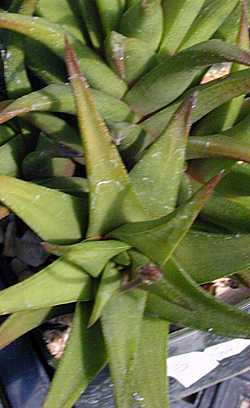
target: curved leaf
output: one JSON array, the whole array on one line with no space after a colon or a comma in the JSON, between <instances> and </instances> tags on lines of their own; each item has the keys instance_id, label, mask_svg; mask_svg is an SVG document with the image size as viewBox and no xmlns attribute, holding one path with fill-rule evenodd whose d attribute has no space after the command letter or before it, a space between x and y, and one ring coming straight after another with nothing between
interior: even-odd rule
<instances>
[{"instance_id":1,"label":"curved leaf","mask_svg":"<svg viewBox=\"0 0 250 408\"><path fill-rule=\"evenodd\" d=\"M81 41L85 43L84 37L81 31L76 17L70 5L70 2L66 0L53 0L52 2L49 0L39 0L37 10L36 10L38 15L45 18L45 19L58 24L64 27L68 31Z\"/></svg>"},{"instance_id":2,"label":"curved leaf","mask_svg":"<svg viewBox=\"0 0 250 408\"><path fill-rule=\"evenodd\" d=\"M81 268L63 259L58 259L41 271L22 282L1 291L0 294L0 314L8 314L16 312L47 308L52 306L75 302L79 300L87 301L93 299L93 294L91 280L88 274Z\"/></svg>"},{"instance_id":3,"label":"curved leaf","mask_svg":"<svg viewBox=\"0 0 250 408\"><path fill-rule=\"evenodd\" d=\"M222 2L219 0L206 0L201 10L184 39L181 45L182 49L192 46L197 43L209 39L221 25L234 9L237 4L238 4L239 0L226 0Z\"/></svg>"},{"instance_id":4,"label":"curved leaf","mask_svg":"<svg viewBox=\"0 0 250 408\"><path fill-rule=\"evenodd\" d=\"M65 112L65 113L76 114L76 109L74 103L73 95L69 86L57 84L59 85L52 84L38 91L35 91L18 99L10 104L0 112L0 123L3 123L16 116L25 114L29 112L40 111ZM99 112L103 115L105 120L110 121L118 122L133 118L134 116L127 105L123 102L101 92L96 90L92 90L93 96Z\"/></svg>"},{"instance_id":5,"label":"curved leaf","mask_svg":"<svg viewBox=\"0 0 250 408\"><path fill-rule=\"evenodd\" d=\"M219 40L209 40L211 41L201 43L185 50L171 57L166 57L155 67L140 79L130 91L125 95L125 100L133 110L143 116L153 112L171 103L185 91L192 82L201 69L213 64L226 61L232 61L244 64L250 66L250 54L231 44L228 44Z\"/></svg>"},{"instance_id":6,"label":"curved leaf","mask_svg":"<svg viewBox=\"0 0 250 408\"><path fill-rule=\"evenodd\" d=\"M224 157L236 160L240 160L248 162L250 161L250 144L242 141L235 138L230 138L226 136L218 134L218 135L205 136L197 137L199 136L190 137L188 142L187 153L187 159L194 159L212 157ZM222 169L223 167L223 160L222 162Z\"/></svg>"},{"instance_id":7,"label":"curved leaf","mask_svg":"<svg viewBox=\"0 0 250 408\"><path fill-rule=\"evenodd\" d=\"M227 78L215 80L205 84L192 88L183 95L179 101L172 104L152 116L141 123L142 127L155 138L159 136L166 126L172 116L177 109L183 99L196 91L197 93L196 109L193 110L192 121L194 123L219 106L229 101L233 98L248 93L250 86L250 68L230 75Z\"/></svg>"},{"instance_id":8,"label":"curved leaf","mask_svg":"<svg viewBox=\"0 0 250 408\"><path fill-rule=\"evenodd\" d=\"M47 47L57 55L62 58L64 57L64 38L65 32L63 28L59 25L38 17L28 17L17 14L11 13L0 12L0 28L3 28L15 31L41 43ZM94 52L80 41L71 35L70 37L72 42L77 50L77 54L79 58L81 66L85 73L91 85L94 87L119 98L123 95L126 90L126 86L106 65Z\"/></svg>"},{"instance_id":9,"label":"curved leaf","mask_svg":"<svg viewBox=\"0 0 250 408\"><path fill-rule=\"evenodd\" d=\"M121 226L109 234L110 237L123 240L151 259L155 262L164 266L188 231L201 209L210 197L215 186L221 177L216 177L209 182L206 186L198 191L187 203L180 207L174 212L160 219L138 223L133 223Z\"/></svg>"},{"instance_id":10,"label":"curved leaf","mask_svg":"<svg viewBox=\"0 0 250 408\"><path fill-rule=\"evenodd\" d=\"M44 309L32 310L17 312L13 314L9 317L1 324L0 329L0 348L3 348L21 336L34 328L38 326L45 320L49 318L50 313L51 309L49 307Z\"/></svg>"},{"instance_id":11,"label":"curved leaf","mask_svg":"<svg viewBox=\"0 0 250 408\"><path fill-rule=\"evenodd\" d=\"M190 0L163 0L164 18L164 33L161 44L160 52L163 56L167 54L175 54L179 47L186 34L192 25L194 21L205 1L206 0L199 0L192 3L192 7L190 7Z\"/></svg>"},{"instance_id":12,"label":"curved leaf","mask_svg":"<svg viewBox=\"0 0 250 408\"><path fill-rule=\"evenodd\" d=\"M250 236L247 234L234 234L208 233L200 231L193 231L191 230L177 247L174 253L174 258L181 267L184 270L191 276L193 280L200 284L204 283L240 272L246 269L250 269L250 255L248 250L250 242Z\"/></svg>"},{"instance_id":13,"label":"curved leaf","mask_svg":"<svg viewBox=\"0 0 250 408\"><path fill-rule=\"evenodd\" d=\"M137 38L143 41L148 44L148 46L154 50L156 50L160 42L163 30L163 12L160 0L149 0L145 1L137 1L136 3L131 5L128 9L123 15L121 19L118 31L122 34L129 37Z\"/></svg>"},{"instance_id":14,"label":"curved leaf","mask_svg":"<svg viewBox=\"0 0 250 408\"><path fill-rule=\"evenodd\" d=\"M92 326L101 316L104 308L107 303L115 292L121 287L121 275L119 271L115 266L115 264L110 262L106 266L103 272L96 296L94 305L88 326Z\"/></svg>"},{"instance_id":15,"label":"curved leaf","mask_svg":"<svg viewBox=\"0 0 250 408\"><path fill-rule=\"evenodd\" d=\"M130 173L130 178L134 188L141 200L145 209L149 212L152 218L158 218L171 212L175 208L180 181L182 176L185 158L185 151L188 135L190 128L190 120L192 109L194 102L194 98L190 97L181 105L164 131L155 143L150 146L136 165L135 165Z\"/></svg>"},{"instance_id":16,"label":"curved leaf","mask_svg":"<svg viewBox=\"0 0 250 408\"><path fill-rule=\"evenodd\" d=\"M127 244L119 241L110 240L106 241L84 241L78 244L65 246L56 245L52 245L47 243L44 244L45 249L49 252L58 255L63 255L65 260L71 264L80 268L84 270L93 277L97 277L110 259L123 252L128 250L131 247Z\"/></svg>"},{"instance_id":17,"label":"curved leaf","mask_svg":"<svg viewBox=\"0 0 250 408\"><path fill-rule=\"evenodd\" d=\"M70 243L75 242L81 238L84 231L84 221L85 215L83 209L82 201L78 198L28 182L5 176L0 176L0 201L12 210L16 214L32 229L44 240L56 243Z\"/></svg>"},{"instance_id":18,"label":"curved leaf","mask_svg":"<svg viewBox=\"0 0 250 408\"><path fill-rule=\"evenodd\" d=\"M73 50L66 41L65 51L66 55L66 60L73 90L75 96L75 100L86 163L87 174L89 183L90 195L89 225L87 236L92 237L99 236L125 221L127 214L131 219L138 211L140 216L143 210L135 194L131 191L130 197L128 199L128 189L131 189L127 173L117 150L112 141L111 136L101 116L97 110L94 100L87 83L80 71L79 65ZM131 205L135 207L134 211L127 211L124 216L126 203L124 201L124 194Z\"/></svg>"},{"instance_id":19,"label":"curved leaf","mask_svg":"<svg viewBox=\"0 0 250 408\"><path fill-rule=\"evenodd\" d=\"M97 5L104 30L106 34L109 34L112 30L116 30L118 28L119 22L125 7L126 1L127 0L97 0Z\"/></svg>"},{"instance_id":20,"label":"curved leaf","mask_svg":"<svg viewBox=\"0 0 250 408\"><path fill-rule=\"evenodd\" d=\"M54 377L51 384L48 395L43 406L45 408L65 408L73 406L82 393L103 367L106 362L106 356L104 343L100 326L97 324L91 328L87 328L87 325L90 313L90 306L79 302L76 308L75 314L73 322L73 327L63 356L60 361Z\"/></svg>"},{"instance_id":21,"label":"curved leaf","mask_svg":"<svg viewBox=\"0 0 250 408\"><path fill-rule=\"evenodd\" d=\"M141 406L147 408L164 408L168 407L168 398L167 389L168 389L166 368L167 352L168 326L168 322L160 319L154 319L147 316L144 316L141 327L140 342L138 348L134 373L133 372L134 391L132 395L136 403L140 404L141 400Z\"/></svg>"},{"instance_id":22,"label":"curved leaf","mask_svg":"<svg viewBox=\"0 0 250 408\"><path fill-rule=\"evenodd\" d=\"M17 176L20 174L22 161L27 151L27 144L25 138L19 135L17 135L7 142L0 147L0 175L13 176Z\"/></svg>"},{"instance_id":23,"label":"curved leaf","mask_svg":"<svg viewBox=\"0 0 250 408\"><path fill-rule=\"evenodd\" d=\"M164 318L169 321L178 322L186 326L196 328L203 330L213 330L217 335L232 337L250 337L250 317L247 313L243 312L232 306L227 305L215 299L214 297L203 290L185 273L178 264L171 260L164 268L164 281L151 286L153 294L149 296L149 301L146 309L159 318ZM160 286L165 284L165 287L166 295L163 290L159 295ZM171 288L179 292L179 298L176 298L174 291L172 292Z\"/></svg>"},{"instance_id":24,"label":"curved leaf","mask_svg":"<svg viewBox=\"0 0 250 408\"><path fill-rule=\"evenodd\" d=\"M101 320L108 357L108 360L111 371L112 380L115 387L114 391L117 407L126 408L131 408L132 396L132 386L131 381L134 369L135 361L141 334L141 328L146 297L146 293L140 290L135 290L134 292L114 295L109 301L103 311Z\"/></svg>"},{"instance_id":25,"label":"curved leaf","mask_svg":"<svg viewBox=\"0 0 250 408\"><path fill-rule=\"evenodd\" d=\"M71 3L75 3L77 4L78 12L82 18L86 30L93 47L99 49L101 45L103 39L102 38L102 34L101 25L99 21L96 2L94 2L91 0L71 0Z\"/></svg>"},{"instance_id":26,"label":"curved leaf","mask_svg":"<svg viewBox=\"0 0 250 408\"><path fill-rule=\"evenodd\" d=\"M106 40L106 54L110 65L117 74L118 75L129 84L133 84L137 79L154 66L157 62L157 58L154 50L149 47L148 44L136 38L126 37L119 33L112 31Z\"/></svg>"}]
</instances>

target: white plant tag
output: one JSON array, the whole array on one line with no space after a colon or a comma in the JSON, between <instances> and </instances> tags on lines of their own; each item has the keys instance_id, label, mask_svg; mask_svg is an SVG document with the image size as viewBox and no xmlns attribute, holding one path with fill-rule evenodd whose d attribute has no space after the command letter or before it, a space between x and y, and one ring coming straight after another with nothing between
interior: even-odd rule
<instances>
[{"instance_id":1,"label":"white plant tag","mask_svg":"<svg viewBox=\"0 0 250 408\"><path fill-rule=\"evenodd\" d=\"M167 368L168 376L174 377L177 380L187 388L217 367L219 364L215 359L211 359L210 355L206 355L205 353L201 352L192 352L190 353L182 354L168 358L167 363Z\"/></svg>"},{"instance_id":2,"label":"white plant tag","mask_svg":"<svg viewBox=\"0 0 250 408\"><path fill-rule=\"evenodd\" d=\"M193 352L182 354L168 358L167 361L167 368L168 376L173 377L187 388L196 382L214 369L219 366L219 362L224 359L240 353L250 345L250 340L242 339L235 339L206 348L203 352Z\"/></svg>"},{"instance_id":3,"label":"white plant tag","mask_svg":"<svg viewBox=\"0 0 250 408\"><path fill-rule=\"evenodd\" d=\"M212 358L218 360L216 361L220 361L224 359L240 353L246 348L250 345L250 340L244 339L236 339L229 341L225 342L212 346L209 347L204 350L204 353L211 356Z\"/></svg>"}]
</instances>

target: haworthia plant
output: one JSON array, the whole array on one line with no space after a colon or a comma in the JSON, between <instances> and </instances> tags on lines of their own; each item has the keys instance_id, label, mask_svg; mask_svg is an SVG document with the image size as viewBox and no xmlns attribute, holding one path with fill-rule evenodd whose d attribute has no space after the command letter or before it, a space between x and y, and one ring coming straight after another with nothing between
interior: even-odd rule
<instances>
[{"instance_id":1,"label":"haworthia plant","mask_svg":"<svg viewBox=\"0 0 250 408\"><path fill-rule=\"evenodd\" d=\"M0 27L3 44L0 78L4 78L1 94L4 99L0 103L0 202L3 207L4 225L9 223L8 213L14 213L22 230L30 229L39 237L38 244L51 255L33 276L0 291L0 314L10 315L0 328L0 348L4 346L60 312L60 305L74 310L73 328L44 404L46 408L70 408L107 362L114 386L114 399L116 408L165 408L169 406L167 393L168 383L166 365L169 323L205 330L213 329L218 335L250 338L250 316L236 308L218 301L200 285L235 274L249 286L250 266L249 246L250 238L250 130L249 100L244 98L250 89L250 57L247 34L247 0L199 0L194 3L187 0L116 0L78 1L19 0L0 11ZM202 78L211 65L226 62L233 65L228 77L204 84Z\"/></svg>"}]
</instances>

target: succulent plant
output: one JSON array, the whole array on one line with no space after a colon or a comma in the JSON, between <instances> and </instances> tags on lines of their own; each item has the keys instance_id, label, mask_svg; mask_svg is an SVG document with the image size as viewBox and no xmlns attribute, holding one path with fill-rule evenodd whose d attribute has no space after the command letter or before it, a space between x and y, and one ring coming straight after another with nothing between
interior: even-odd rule
<instances>
[{"instance_id":1,"label":"succulent plant","mask_svg":"<svg viewBox=\"0 0 250 408\"><path fill-rule=\"evenodd\" d=\"M189 0L75 0L17 0L7 4L0 14L4 87L0 104L0 201L4 207L17 216L44 241L43 246L52 256L48 265L28 279L0 291L0 314L11 314L0 328L0 347L4 346L58 312L58 305L73 303L75 308L72 332L65 351L56 371L44 408L70 408L91 381L108 361L110 367L117 407L168 407L166 362L169 322L204 330L212 330L222 336L250 337L250 317L235 307L219 302L200 286L219 278L236 274L249 283L250 261L250 187L250 124L249 101L245 96L250 88L250 58L248 38L247 2L235 0L198 0L190 7ZM205 84L200 81L210 66L222 62L232 62L230 75Z\"/></svg>"}]
</instances>

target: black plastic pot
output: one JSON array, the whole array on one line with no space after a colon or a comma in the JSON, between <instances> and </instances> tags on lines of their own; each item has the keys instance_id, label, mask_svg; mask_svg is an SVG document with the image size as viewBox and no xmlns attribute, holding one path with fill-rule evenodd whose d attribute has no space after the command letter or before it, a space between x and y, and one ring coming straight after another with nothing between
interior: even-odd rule
<instances>
[{"instance_id":1,"label":"black plastic pot","mask_svg":"<svg viewBox=\"0 0 250 408\"><path fill-rule=\"evenodd\" d=\"M170 397L173 408L191 407L210 408L236 408L240 407L237 401L250 401L250 374L243 374L250 370L250 345L240 353L222 360L216 368L190 386L186 388L174 378L170 378ZM41 359L35 349L30 336L26 335L9 346L0 351L0 383L4 391L5 399L2 404L10 408L41 408L49 386L49 368ZM192 352L203 351L211 346L229 341L231 339L215 336L212 332L208 333L186 329L175 332L170 335L169 352L170 357ZM112 385L107 367L105 368L91 384L75 406L77 408L113 408ZM213 385L234 377L240 374L240 376L224 383L218 387ZM250 312L250 302L241 306L245 311ZM195 401L186 401L187 396L196 394ZM195 362L191 370L196 370ZM200 391L208 388L208 391ZM230 388L233 383L234 389Z\"/></svg>"}]
</instances>

